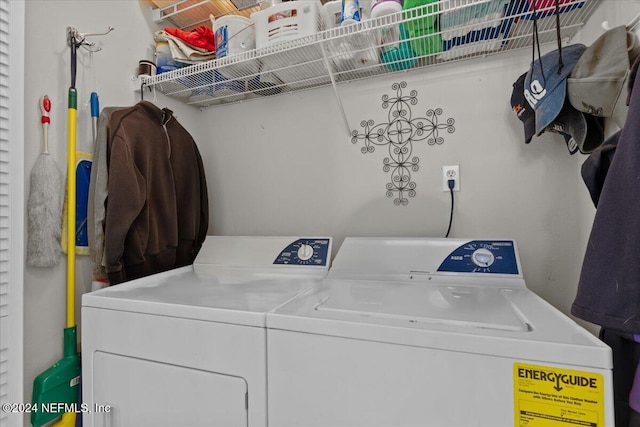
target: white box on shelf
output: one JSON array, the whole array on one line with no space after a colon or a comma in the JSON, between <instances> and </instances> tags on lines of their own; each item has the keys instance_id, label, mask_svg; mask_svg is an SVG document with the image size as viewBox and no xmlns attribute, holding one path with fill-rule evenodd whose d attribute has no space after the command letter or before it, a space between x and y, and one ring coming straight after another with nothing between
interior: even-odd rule
<instances>
[{"instance_id":1,"label":"white box on shelf","mask_svg":"<svg viewBox=\"0 0 640 427\"><path fill-rule=\"evenodd\" d=\"M301 0L276 4L266 9L250 14L255 25L257 54L260 58L262 63L262 70L265 74L272 73L291 88L299 88L324 84L330 80L328 71L325 65L321 41L318 37L318 32L324 30L325 24L320 13L319 2Z\"/></svg>"},{"instance_id":2,"label":"white box on shelf","mask_svg":"<svg viewBox=\"0 0 640 427\"><path fill-rule=\"evenodd\" d=\"M233 57L240 54L248 54L256 48L255 31L252 20L241 16L227 15L216 19L213 25L213 30L215 35L217 59L228 58L233 63ZM221 73L227 78L240 78L248 75L247 80L254 77L259 70L260 63L254 59L246 59L229 65L221 61L225 66Z\"/></svg>"}]
</instances>

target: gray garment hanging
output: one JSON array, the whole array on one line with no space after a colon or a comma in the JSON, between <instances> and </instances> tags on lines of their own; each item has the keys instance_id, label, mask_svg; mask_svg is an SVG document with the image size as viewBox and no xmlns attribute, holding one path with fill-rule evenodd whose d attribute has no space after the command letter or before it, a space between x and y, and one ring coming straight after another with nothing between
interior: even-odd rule
<instances>
[{"instance_id":1,"label":"gray garment hanging","mask_svg":"<svg viewBox=\"0 0 640 427\"><path fill-rule=\"evenodd\" d=\"M580 318L604 327L624 332L633 333L640 333L640 80L634 77L629 79L632 83L628 117L625 127L620 134L616 151L610 166L599 198L597 210L586 250L576 297L571 308L571 313ZM633 69L636 73L638 67L634 65Z\"/></svg>"},{"instance_id":2,"label":"gray garment hanging","mask_svg":"<svg viewBox=\"0 0 640 427\"><path fill-rule=\"evenodd\" d=\"M104 107L101 112L98 119L96 141L94 142L93 161L89 186L87 219L88 229L89 251L94 268L93 278L99 280L106 280L107 276L104 267L103 250L104 252L104 234L105 202L108 195L107 182L108 178L107 169L107 145L109 130L109 122L112 113L128 107Z\"/></svg>"}]
</instances>

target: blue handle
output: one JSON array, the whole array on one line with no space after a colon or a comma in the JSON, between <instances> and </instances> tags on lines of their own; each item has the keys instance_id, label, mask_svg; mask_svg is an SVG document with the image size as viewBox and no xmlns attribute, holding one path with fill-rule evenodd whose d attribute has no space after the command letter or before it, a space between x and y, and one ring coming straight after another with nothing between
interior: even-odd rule
<instances>
[{"instance_id":1,"label":"blue handle","mask_svg":"<svg viewBox=\"0 0 640 427\"><path fill-rule=\"evenodd\" d=\"M96 92L92 92L90 96L91 112L91 116L96 118L99 117L99 105L98 96Z\"/></svg>"}]
</instances>

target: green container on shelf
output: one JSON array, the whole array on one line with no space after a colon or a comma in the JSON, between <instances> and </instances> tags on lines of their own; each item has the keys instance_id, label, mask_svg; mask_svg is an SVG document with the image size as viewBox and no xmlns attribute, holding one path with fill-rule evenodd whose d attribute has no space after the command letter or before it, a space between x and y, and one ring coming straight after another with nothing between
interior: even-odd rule
<instances>
[{"instance_id":1,"label":"green container on shelf","mask_svg":"<svg viewBox=\"0 0 640 427\"><path fill-rule=\"evenodd\" d=\"M423 56L437 53L442 51L442 39L439 33L438 12L438 0L404 0L403 5L404 12L403 17L404 26L408 32L411 46L416 55Z\"/></svg>"}]
</instances>

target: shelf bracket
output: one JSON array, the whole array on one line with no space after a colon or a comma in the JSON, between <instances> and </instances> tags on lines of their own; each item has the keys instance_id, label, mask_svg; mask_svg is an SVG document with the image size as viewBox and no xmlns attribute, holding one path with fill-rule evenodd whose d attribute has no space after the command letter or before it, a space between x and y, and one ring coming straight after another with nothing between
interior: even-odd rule
<instances>
[{"instance_id":1,"label":"shelf bracket","mask_svg":"<svg viewBox=\"0 0 640 427\"><path fill-rule=\"evenodd\" d=\"M326 49L324 43L320 45L323 55L324 63L330 78L334 94L338 104L339 109L341 113L348 135L351 136L351 131L341 98L339 94L334 76L327 56Z\"/></svg>"}]
</instances>

